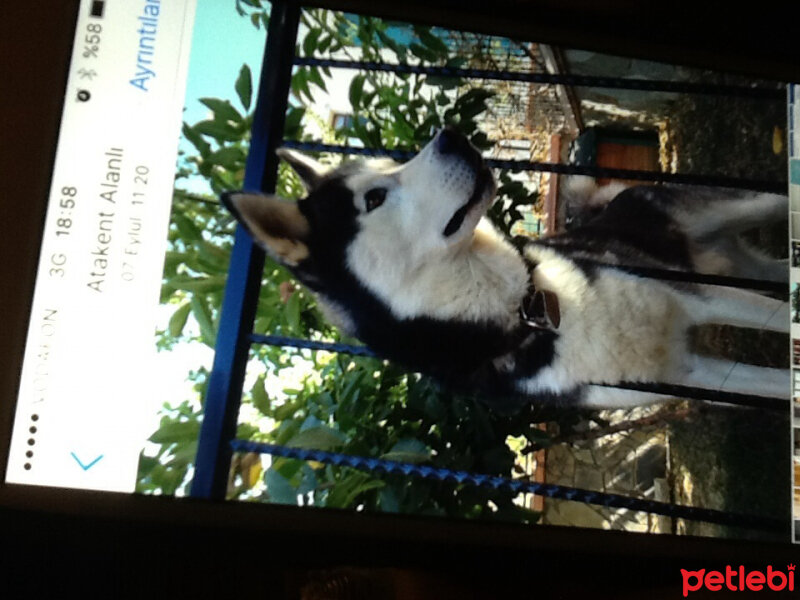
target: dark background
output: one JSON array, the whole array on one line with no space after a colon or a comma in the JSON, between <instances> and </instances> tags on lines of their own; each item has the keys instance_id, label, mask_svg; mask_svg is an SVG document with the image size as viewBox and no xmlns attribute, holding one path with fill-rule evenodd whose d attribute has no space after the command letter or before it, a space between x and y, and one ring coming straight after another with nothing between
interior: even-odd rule
<instances>
[{"instance_id":1,"label":"dark background","mask_svg":"<svg viewBox=\"0 0 800 600\"><path fill-rule=\"evenodd\" d=\"M597 597L601 598L680 597L680 569L715 568L746 563L763 570L768 563L781 570L795 553L789 543L775 545L539 527L528 530L480 523L457 523L320 511L302 512L280 507L217 505L203 502L0 485L0 594L5 598L58 598L70 590L101 597L216 597L295 598L310 569L350 565L371 569L374 576L395 583L401 573L408 598ZM316 4L402 19L422 21L555 44L735 72L784 81L800 81L800 39L791 26L799 21L775 3L685 3L575 0L463 2L440 0L382 1L348 0ZM5 464L47 196L78 1L58 0L44 4L4 3L0 31L0 176L0 317L0 472ZM392 566L402 571L373 570Z\"/></svg>"}]
</instances>

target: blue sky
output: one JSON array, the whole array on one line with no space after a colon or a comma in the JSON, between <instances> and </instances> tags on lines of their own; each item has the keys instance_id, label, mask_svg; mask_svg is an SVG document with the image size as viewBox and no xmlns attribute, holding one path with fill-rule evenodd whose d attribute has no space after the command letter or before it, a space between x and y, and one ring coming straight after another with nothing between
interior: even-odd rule
<instances>
[{"instance_id":1,"label":"blue sky","mask_svg":"<svg viewBox=\"0 0 800 600\"><path fill-rule=\"evenodd\" d=\"M254 76L253 89L257 89L257 79L260 69L266 37L265 28L256 29L247 17L242 17L236 12L234 0L198 0L193 36L186 95L184 121L193 123L206 117L208 109L198 102L198 98L209 97L229 99L240 109L234 89L234 84L243 63L248 63Z\"/></svg>"},{"instance_id":2,"label":"blue sky","mask_svg":"<svg viewBox=\"0 0 800 600\"><path fill-rule=\"evenodd\" d=\"M242 108L234 89L234 85L243 64L247 63L253 76L253 98L255 98L266 37L266 31L263 26L257 30L248 17L242 17L236 12L234 0L198 0L197 4L184 106L183 121L190 124L206 119L209 115L209 109L200 103L198 99L209 97L227 99L241 112ZM205 180L200 177L181 181L180 187L195 193L211 194L210 188ZM191 155L196 152L193 146L181 138L179 148Z\"/></svg>"}]
</instances>

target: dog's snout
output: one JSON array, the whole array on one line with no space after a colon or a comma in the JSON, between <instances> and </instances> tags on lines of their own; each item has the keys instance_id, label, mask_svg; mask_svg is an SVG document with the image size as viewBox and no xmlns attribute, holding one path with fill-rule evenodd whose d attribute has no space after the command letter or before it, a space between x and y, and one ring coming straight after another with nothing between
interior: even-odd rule
<instances>
[{"instance_id":1,"label":"dog's snout","mask_svg":"<svg viewBox=\"0 0 800 600\"><path fill-rule=\"evenodd\" d=\"M482 160L479 152L472 146L467 138L462 134L451 128L446 128L440 131L435 141L435 147L438 152L443 155L453 155L461 157L473 166L477 166Z\"/></svg>"}]
</instances>

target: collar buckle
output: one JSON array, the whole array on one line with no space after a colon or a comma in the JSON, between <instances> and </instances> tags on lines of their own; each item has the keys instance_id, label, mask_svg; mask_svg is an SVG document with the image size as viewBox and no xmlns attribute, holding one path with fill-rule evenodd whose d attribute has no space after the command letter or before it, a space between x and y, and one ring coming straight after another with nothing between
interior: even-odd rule
<instances>
[{"instance_id":1,"label":"collar buckle","mask_svg":"<svg viewBox=\"0 0 800 600\"><path fill-rule=\"evenodd\" d=\"M559 303L557 295L552 292L544 290L531 291L523 299L519 309L520 318L527 326L537 329L558 330L561 320Z\"/></svg>"}]
</instances>

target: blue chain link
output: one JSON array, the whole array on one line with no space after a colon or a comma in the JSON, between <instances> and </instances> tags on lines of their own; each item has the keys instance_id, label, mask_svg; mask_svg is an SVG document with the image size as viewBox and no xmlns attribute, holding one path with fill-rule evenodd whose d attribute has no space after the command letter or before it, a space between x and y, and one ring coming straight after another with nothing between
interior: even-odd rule
<instances>
[{"instance_id":1,"label":"blue chain link","mask_svg":"<svg viewBox=\"0 0 800 600\"><path fill-rule=\"evenodd\" d=\"M443 482L448 482L509 491L516 494L529 493L547 497L586 503L613 508L618 508L711 523L761 529L772 531L785 531L787 523L782 520L763 516L741 514L667 503L553 484L546 484L508 478L375 458L370 458L313 449L307 449L241 440L234 440L230 443L234 451L259 453L349 467L372 473L396 474Z\"/></svg>"}]
</instances>

